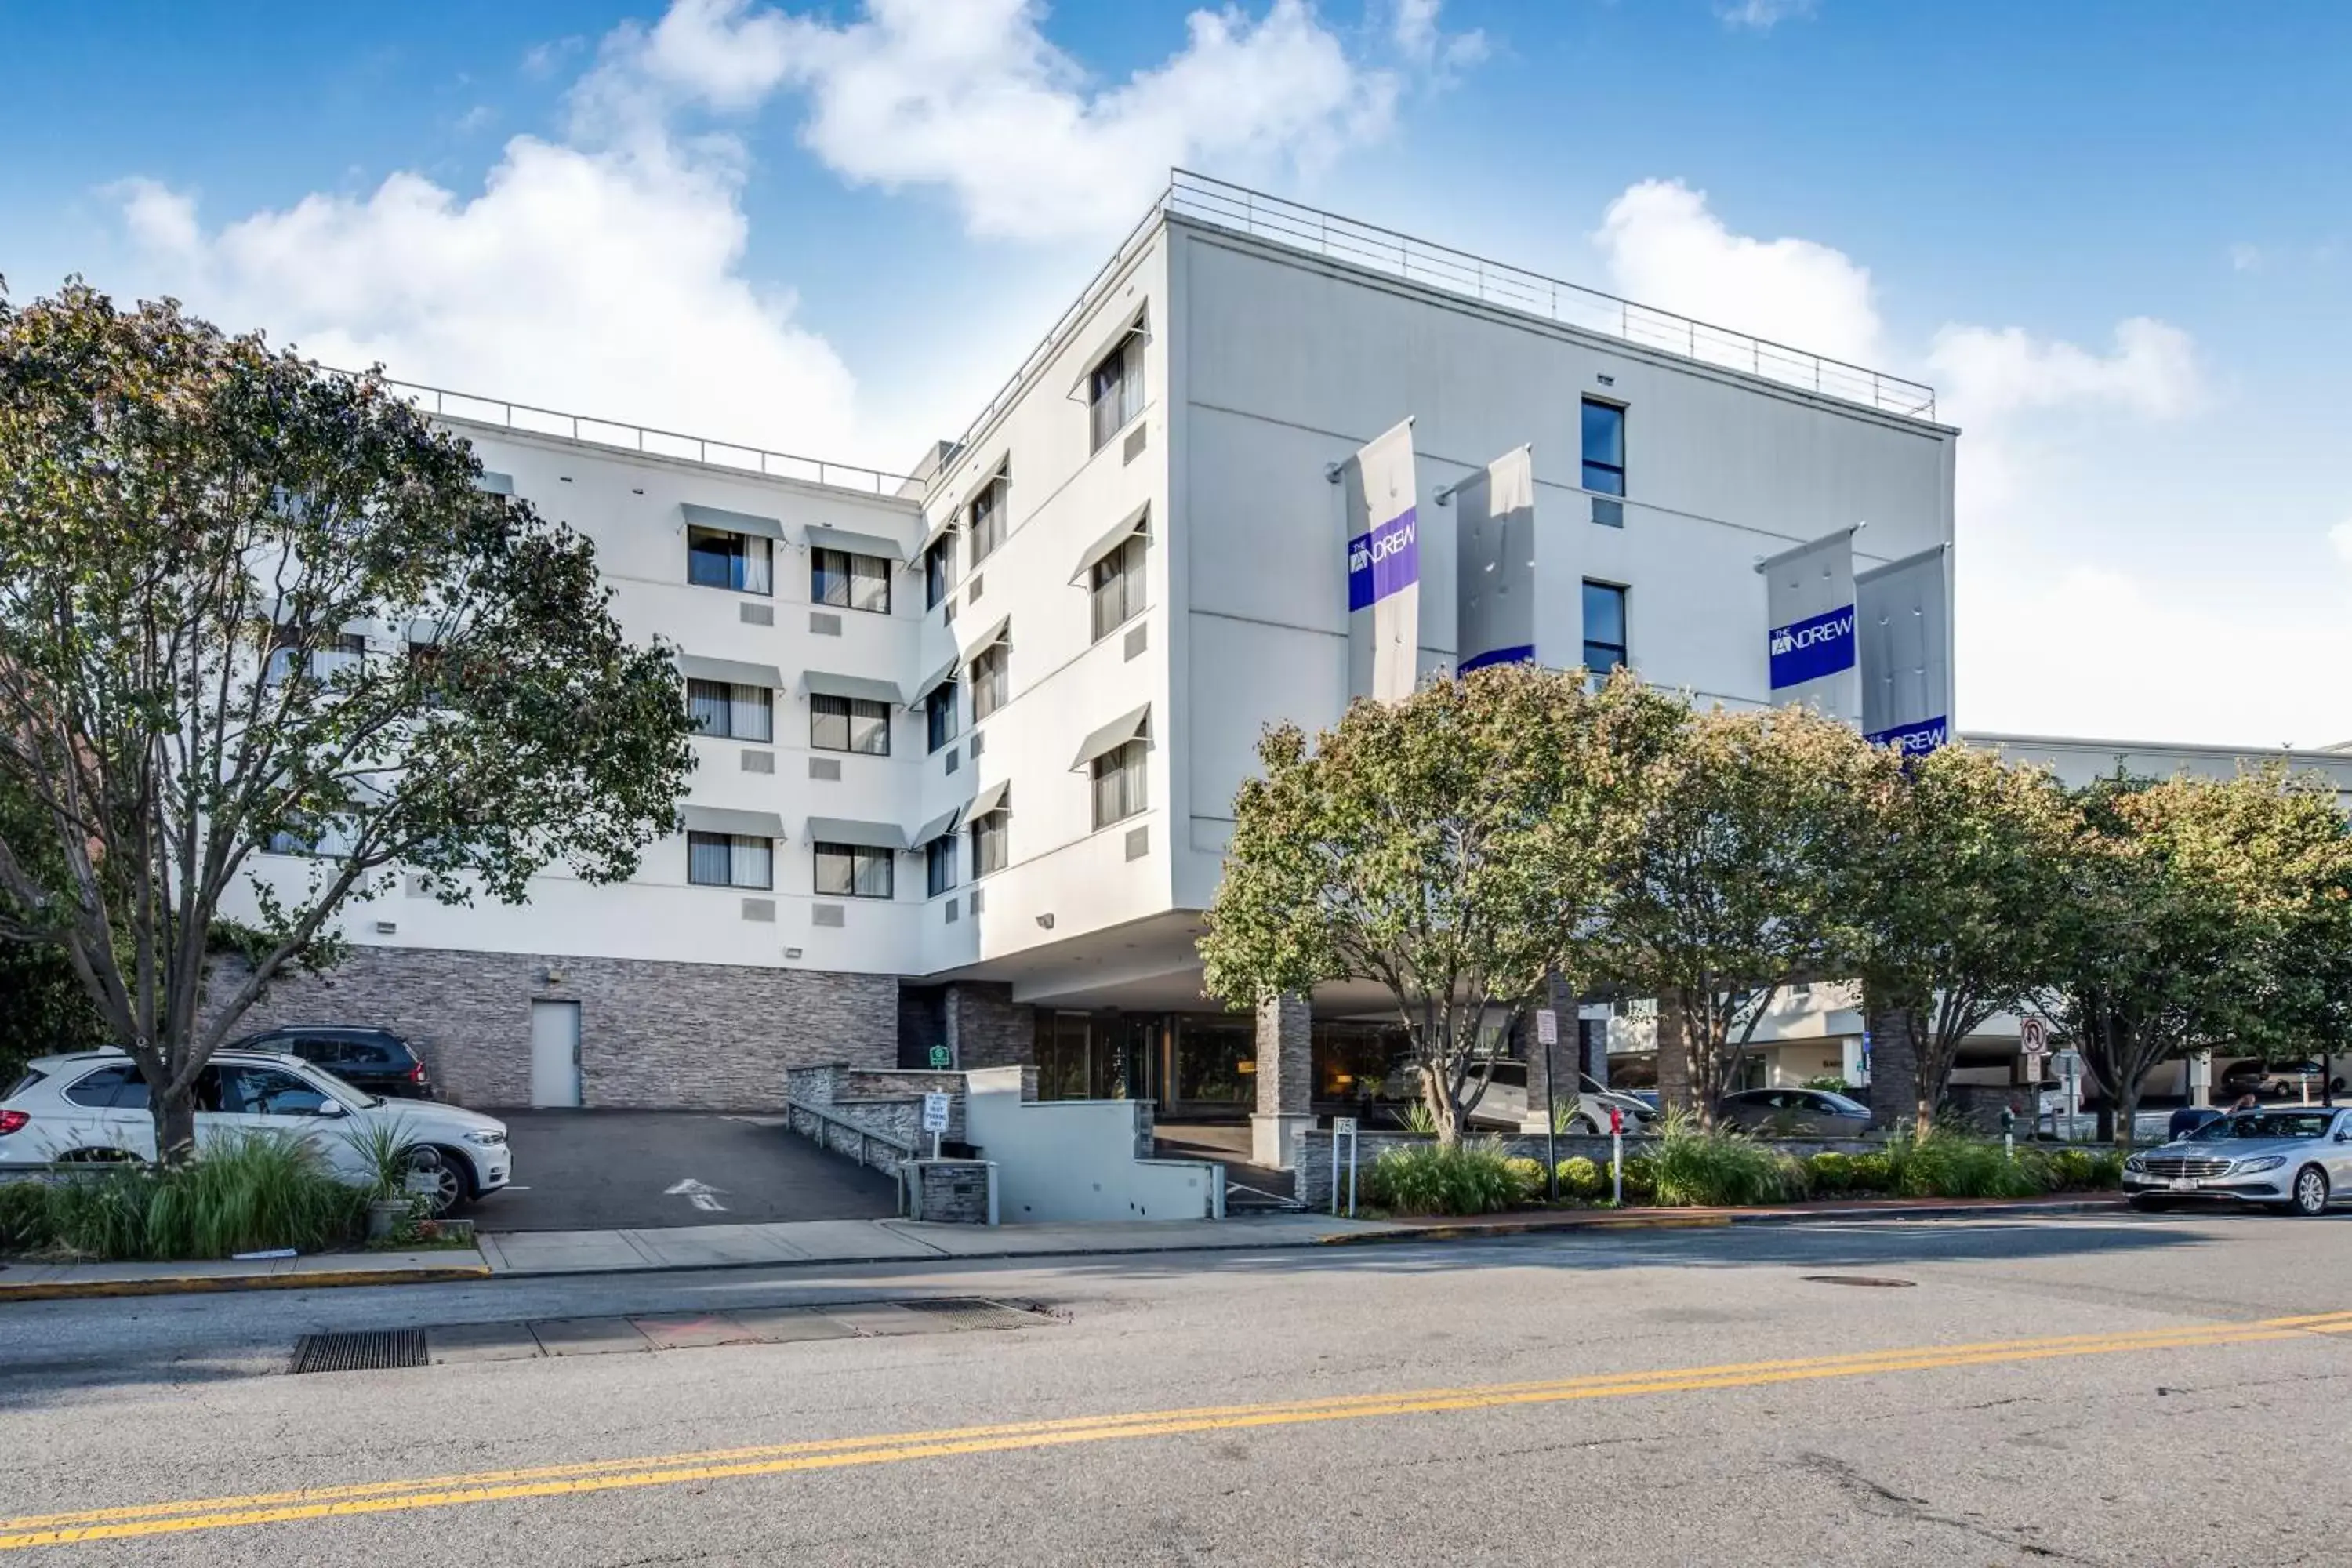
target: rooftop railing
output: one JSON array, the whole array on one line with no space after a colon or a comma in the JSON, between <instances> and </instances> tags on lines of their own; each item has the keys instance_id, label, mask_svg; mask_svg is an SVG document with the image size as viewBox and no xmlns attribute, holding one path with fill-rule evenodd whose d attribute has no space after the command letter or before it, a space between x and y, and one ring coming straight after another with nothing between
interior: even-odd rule
<instances>
[{"instance_id":1,"label":"rooftop railing","mask_svg":"<svg viewBox=\"0 0 2352 1568\"><path fill-rule=\"evenodd\" d=\"M1937 395L1931 386L1616 297L1183 170L1176 170L1156 210L1398 277L1418 284L1911 418L1934 419Z\"/></svg>"},{"instance_id":2,"label":"rooftop railing","mask_svg":"<svg viewBox=\"0 0 2352 1568\"><path fill-rule=\"evenodd\" d=\"M386 377L384 384L434 415L749 472L894 497L908 481L907 477L866 468L499 400Z\"/></svg>"}]
</instances>

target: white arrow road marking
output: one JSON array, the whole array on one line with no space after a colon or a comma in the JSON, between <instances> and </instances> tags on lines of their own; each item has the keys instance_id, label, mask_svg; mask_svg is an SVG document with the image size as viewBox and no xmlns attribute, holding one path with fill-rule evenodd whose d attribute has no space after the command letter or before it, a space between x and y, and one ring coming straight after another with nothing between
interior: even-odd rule
<instances>
[{"instance_id":1,"label":"white arrow road marking","mask_svg":"<svg viewBox=\"0 0 2352 1568\"><path fill-rule=\"evenodd\" d=\"M689 1177L666 1190L666 1195L687 1195L694 1207L700 1211L720 1213L727 1212L725 1205L718 1201L717 1194L723 1190L711 1187Z\"/></svg>"}]
</instances>

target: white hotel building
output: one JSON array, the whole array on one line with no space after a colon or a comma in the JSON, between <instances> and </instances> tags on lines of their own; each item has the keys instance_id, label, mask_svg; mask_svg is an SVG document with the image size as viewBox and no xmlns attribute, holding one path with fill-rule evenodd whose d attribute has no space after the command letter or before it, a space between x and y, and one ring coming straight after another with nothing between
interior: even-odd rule
<instances>
[{"instance_id":1,"label":"white hotel building","mask_svg":"<svg viewBox=\"0 0 2352 1568\"><path fill-rule=\"evenodd\" d=\"M1345 513L1328 470L1405 416L1416 420L1424 668L1454 658L1453 521L1438 492L1512 447L1533 444L1538 644L1548 662L1630 663L1658 685L1738 705L1768 699L1764 556L1858 521L1856 568L1953 544L1956 430L1936 422L1931 390L1182 174L971 426L904 479L436 393L425 403L474 442L494 479L593 540L629 635L675 644L703 732L681 836L651 845L631 882L598 889L548 876L527 906L444 907L396 876L344 921L358 951L329 984L278 986L261 1019L385 1023L421 1042L451 1094L473 1103L761 1107L779 1101L786 1066L824 1061L1038 1065L1046 1097L1151 1097L1167 1118L1332 1109L1377 1079L1388 1050L1370 995L1318 995L1309 1058L1301 1017L1267 1026L1284 1063L1259 1089L1258 1023L1203 998L1193 943L1263 726L1336 721L1349 694ZM1790 1025L1800 1054L1822 1051L1828 1016Z\"/></svg>"}]
</instances>

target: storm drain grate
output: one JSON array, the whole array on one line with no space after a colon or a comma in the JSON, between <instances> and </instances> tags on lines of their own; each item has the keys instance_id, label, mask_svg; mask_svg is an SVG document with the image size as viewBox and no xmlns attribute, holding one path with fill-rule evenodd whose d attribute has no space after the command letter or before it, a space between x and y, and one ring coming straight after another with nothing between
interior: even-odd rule
<instances>
[{"instance_id":1,"label":"storm drain grate","mask_svg":"<svg viewBox=\"0 0 2352 1568\"><path fill-rule=\"evenodd\" d=\"M1900 1278L1857 1275L1811 1275L1801 1277L1807 1282L1843 1286L1870 1288L1913 1288L1916 1282Z\"/></svg>"},{"instance_id":2,"label":"storm drain grate","mask_svg":"<svg viewBox=\"0 0 2352 1568\"><path fill-rule=\"evenodd\" d=\"M1037 1321L1035 1314L994 1301L977 1299L944 1299L940 1300L905 1300L894 1303L906 1310L940 1319L940 1329L948 1331L1019 1328Z\"/></svg>"},{"instance_id":3,"label":"storm drain grate","mask_svg":"<svg viewBox=\"0 0 2352 1568\"><path fill-rule=\"evenodd\" d=\"M302 1335L296 1347L292 1373L299 1373L423 1367L428 1363L425 1332L418 1328L389 1331Z\"/></svg>"}]
</instances>

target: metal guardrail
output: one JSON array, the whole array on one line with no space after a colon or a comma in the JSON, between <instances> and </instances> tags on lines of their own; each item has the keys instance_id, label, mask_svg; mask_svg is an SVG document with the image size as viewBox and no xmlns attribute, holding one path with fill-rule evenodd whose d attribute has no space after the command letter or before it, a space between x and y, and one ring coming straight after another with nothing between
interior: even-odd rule
<instances>
[{"instance_id":1,"label":"metal guardrail","mask_svg":"<svg viewBox=\"0 0 2352 1568\"><path fill-rule=\"evenodd\" d=\"M856 1138L856 1160L863 1168L877 1168L872 1155L876 1146L889 1150L898 1157L887 1166L894 1173L898 1163L916 1157L914 1143L873 1131L822 1107L787 1097L785 1101L787 1127L793 1132L810 1137L827 1152L848 1153L848 1147L834 1139L827 1129L838 1128ZM805 1115L816 1124L816 1132L803 1131L797 1120Z\"/></svg>"},{"instance_id":2,"label":"metal guardrail","mask_svg":"<svg viewBox=\"0 0 2352 1568\"><path fill-rule=\"evenodd\" d=\"M791 479L885 496L895 496L909 477L846 464L481 396L386 376L383 384L437 416L500 426L520 432L541 434L755 473L765 477Z\"/></svg>"}]
</instances>

